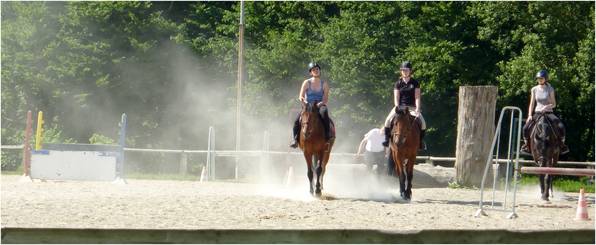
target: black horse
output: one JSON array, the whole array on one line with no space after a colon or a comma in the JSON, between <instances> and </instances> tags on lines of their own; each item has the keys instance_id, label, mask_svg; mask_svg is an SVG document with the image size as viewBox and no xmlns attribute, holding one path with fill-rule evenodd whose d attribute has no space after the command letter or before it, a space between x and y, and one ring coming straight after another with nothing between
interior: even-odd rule
<instances>
[{"instance_id":1,"label":"black horse","mask_svg":"<svg viewBox=\"0 0 596 245\"><path fill-rule=\"evenodd\" d=\"M543 113L536 113L537 117L533 128L530 135L531 139L531 144L530 146L532 155L536 164L540 167L554 167L558 162L560 150L559 137L557 134L556 129L549 120L547 115ZM549 189L552 193L552 175L546 174L542 174L538 176L540 177L541 198L546 201L549 201Z\"/></svg>"}]
</instances>

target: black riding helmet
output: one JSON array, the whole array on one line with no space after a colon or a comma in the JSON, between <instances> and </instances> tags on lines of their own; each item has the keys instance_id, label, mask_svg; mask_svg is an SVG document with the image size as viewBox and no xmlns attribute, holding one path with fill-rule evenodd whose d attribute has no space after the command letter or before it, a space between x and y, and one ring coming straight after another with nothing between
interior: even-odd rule
<instances>
[{"instance_id":1,"label":"black riding helmet","mask_svg":"<svg viewBox=\"0 0 596 245\"><path fill-rule=\"evenodd\" d=\"M405 61L401 63L400 68L401 69L407 68L408 69L412 70L412 65L410 61Z\"/></svg>"},{"instance_id":2,"label":"black riding helmet","mask_svg":"<svg viewBox=\"0 0 596 245\"><path fill-rule=\"evenodd\" d=\"M538 78L543 78L548 79L548 72L545 70L541 70L539 71L538 71L535 78L537 79Z\"/></svg>"},{"instance_id":3,"label":"black riding helmet","mask_svg":"<svg viewBox=\"0 0 596 245\"><path fill-rule=\"evenodd\" d=\"M309 72L313 69L311 68L318 67L320 71L321 69L321 68L319 64L315 62L310 62L308 65L308 70Z\"/></svg>"}]
</instances>

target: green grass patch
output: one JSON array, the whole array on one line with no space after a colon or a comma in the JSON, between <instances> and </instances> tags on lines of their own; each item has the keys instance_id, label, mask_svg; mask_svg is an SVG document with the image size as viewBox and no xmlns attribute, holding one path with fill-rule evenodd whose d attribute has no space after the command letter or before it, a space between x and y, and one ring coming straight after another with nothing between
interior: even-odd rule
<instances>
[{"instance_id":1,"label":"green grass patch","mask_svg":"<svg viewBox=\"0 0 596 245\"><path fill-rule=\"evenodd\" d=\"M560 191L569 192L579 192L580 188L584 188L586 193L595 193L595 188L594 183L590 182L590 178L585 176L581 177L556 176L555 176L553 183L553 188ZM535 176L523 175L519 183L523 186L539 185L539 177Z\"/></svg>"},{"instance_id":2,"label":"green grass patch","mask_svg":"<svg viewBox=\"0 0 596 245\"><path fill-rule=\"evenodd\" d=\"M1 171L2 175L22 175L23 173L23 171L21 170L3 170Z\"/></svg>"}]
</instances>

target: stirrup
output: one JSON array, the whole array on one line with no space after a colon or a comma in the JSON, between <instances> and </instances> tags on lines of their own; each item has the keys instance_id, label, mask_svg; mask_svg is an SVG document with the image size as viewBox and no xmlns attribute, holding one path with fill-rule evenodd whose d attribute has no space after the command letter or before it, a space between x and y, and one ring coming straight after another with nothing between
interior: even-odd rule
<instances>
[{"instance_id":1,"label":"stirrup","mask_svg":"<svg viewBox=\"0 0 596 245\"><path fill-rule=\"evenodd\" d=\"M299 141L295 140L288 146L292 148L297 148L298 146L298 142Z\"/></svg>"},{"instance_id":2,"label":"stirrup","mask_svg":"<svg viewBox=\"0 0 596 245\"><path fill-rule=\"evenodd\" d=\"M560 155L561 153L561 155L569 153L570 150L569 149L566 145L564 145L560 147L561 149Z\"/></svg>"}]
</instances>

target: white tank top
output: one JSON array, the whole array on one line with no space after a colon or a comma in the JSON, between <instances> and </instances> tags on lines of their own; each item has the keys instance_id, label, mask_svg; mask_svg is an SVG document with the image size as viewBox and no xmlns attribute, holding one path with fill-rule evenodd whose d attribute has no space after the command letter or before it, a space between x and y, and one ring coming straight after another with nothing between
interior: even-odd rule
<instances>
[{"instance_id":1,"label":"white tank top","mask_svg":"<svg viewBox=\"0 0 596 245\"><path fill-rule=\"evenodd\" d=\"M546 105L553 104L554 104L555 100L554 102L550 95L554 92L554 88L549 84L543 85L545 86L538 85L532 88L532 91L535 97L536 105L534 112L550 112L554 111L550 108L547 108Z\"/></svg>"}]
</instances>

